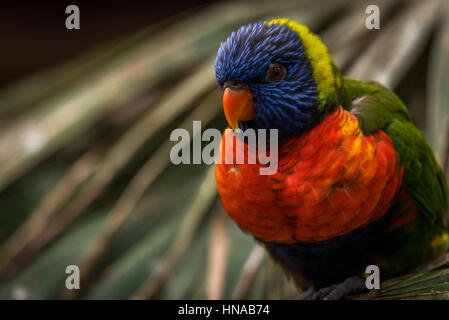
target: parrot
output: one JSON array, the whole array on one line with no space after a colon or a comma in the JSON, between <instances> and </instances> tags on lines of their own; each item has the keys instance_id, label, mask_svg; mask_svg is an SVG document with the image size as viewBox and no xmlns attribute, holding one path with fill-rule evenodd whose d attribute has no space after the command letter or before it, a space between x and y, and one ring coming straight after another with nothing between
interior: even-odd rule
<instances>
[{"instance_id":1,"label":"parrot","mask_svg":"<svg viewBox=\"0 0 449 320\"><path fill-rule=\"evenodd\" d=\"M255 163L230 163L220 160L215 167L215 178L218 192L225 211L242 231L249 234L266 249L269 254L297 286L300 299L341 299L350 294L366 290L367 266L378 266L381 280L404 274L444 254L449 247L448 226L448 188L444 174L424 136L415 125L405 105L393 91L376 82L353 79L342 75L321 39L306 26L291 19L280 18L269 21L261 21L242 26L220 44L214 64L216 81L223 91L223 111L229 126L221 137L219 157L223 158L226 150L247 152L251 152L245 139L236 138L235 133L250 130L278 130L277 171L268 175L261 175L259 169L264 166L258 159Z\"/></svg>"}]
</instances>

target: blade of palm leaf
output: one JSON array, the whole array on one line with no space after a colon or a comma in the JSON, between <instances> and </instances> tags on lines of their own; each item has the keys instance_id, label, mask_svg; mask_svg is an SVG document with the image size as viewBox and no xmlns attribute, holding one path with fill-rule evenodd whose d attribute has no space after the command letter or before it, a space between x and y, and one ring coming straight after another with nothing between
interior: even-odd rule
<instances>
[{"instance_id":1,"label":"blade of palm leaf","mask_svg":"<svg viewBox=\"0 0 449 320\"><path fill-rule=\"evenodd\" d=\"M181 258L187 250L193 238L195 232L198 227L202 217L207 213L208 209L217 196L215 180L215 169L212 165L208 169L202 182L197 191L192 203L187 210L184 216L183 222L177 235L171 246L164 256L158 267L150 274L142 286L137 290L131 299L151 299L161 288L167 280Z\"/></svg>"},{"instance_id":2,"label":"blade of palm leaf","mask_svg":"<svg viewBox=\"0 0 449 320\"><path fill-rule=\"evenodd\" d=\"M262 272L257 273L255 282L253 283L260 282L259 288L252 285L245 298L250 299L267 299L271 300L288 299L296 299L300 291L289 276L285 272L280 264L274 260L264 259L260 268ZM256 292L258 288L260 292Z\"/></svg>"},{"instance_id":3,"label":"blade of palm leaf","mask_svg":"<svg viewBox=\"0 0 449 320\"><path fill-rule=\"evenodd\" d=\"M362 296L352 297L346 297L347 299L356 300L447 300L449 296L449 292L448 282L441 284L434 284L427 286L425 290L421 290L413 291L405 293L393 294L377 295L375 294Z\"/></svg>"},{"instance_id":4,"label":"blade of palm leaf","mask_svg":"<svg viewBox=\"0 0 449 320\"><path fill-rule=\"evenodd\" d=\"M435 299L442 295L447 295L449 292L449 278L446 270L444 273L440 271L438 272L433 272L428 274L425 280L417 284L412 284L404 288L399 288L395 290L392 290L385 292L381 290L371 295L369 299L408 299L413 297L416 298L420 296L424 297L429 296L434 296Z\"/></svg>"},{"instance_id":5,"label":"blade of palm leaf","mask_svg":"<svg viewBox=\"0 0 449 320\"><path fill-rule=\"evenodd\" d=\"M169 77L174 72L191 65L193 61L200 61L216 48L217 39L222 39L234 28L250 19L259 18L268 12L300 6L287 2L273 3L269 2L256 6L249 2L233 2L231 3L221 3L187 20L179 23L119 57L104 68L94 72L68 90L54 96L37 105L21 119L9 126L4 126L0 132L0 169L0 190L37 163L59 148L66 142L90 128L106 114L124 106L134 97L149 89L163 77Z\"/></svg>"},{"instance_id":6,"label":"blade of palm leaf","mask_svg":"<svg viewBox=\"0 0 449 320\"><path fill-rule=\"evenodd\" d=\"M388 290L391 288L401 287L401 286L405 287L414 282L426 276L427 273L436 270L446 267L449 263L449 253L448 253L424 265L419 267L415 272L411 273L388 280L382 283L382 290Z\"/></svg>"},{"instance_id":7,"label":"blade of palm leaf","mask_svg":"<svg viewBox=\"0 0 449 320\"><path fill-rule=\"evenodd\" d=\"M447 277L443 278L439 277L436 282L425 282L422 287L418 287L411 289L403 289L392 292L385 293L373 296L372 298L385 300L386 299L416 299L421 296L422 298L431 296L436 299L449 296L449 283Z\"/></svg>"},{"instance_id":8,"label":"blade of palm leaf","mask_svg":"<svg viewBox=\"0 0 449 320\"><path fill-rule=\"evenodd\" d=\"M442 256L428 263L421 267L416 271L421 272L436 270L443 268L449 267L449 253L447 253Z\"/></svg>"},{"instance_id":9,"label":"blade of palm leaf","mask_svg":"<svg viewBox=\"0 0 449 320\"><path fill-rule=\"evenodd\" d=\"M285 277L283 277L282 300L283 299L291 300L297 298L300 291L293 282L292 279Z\"/></svg>"},{"instance_id":10,"label":"blade of palm leaf","mask_svg":"<svg viewBox=\"0 0 449 320\"><path fill-rule=\"evenodd\" d=\"M247 287L246 292L243 292L242 299L253 300L267 299L271 300L280 298L280 291L278 287L280 280L285 276L281 270L273 268L274 264L268 257L265 253L265 257L261 262L255 271L253 277L251 274L252 279L247 283Z\"/></svg>"},{"instance_id":11,"label":"blade of palm leaf","mask_svg":"<svg viewBox=\"0 0 449 320\"><path fill-rule=\"evenodd\" d=\"M182 212L176 212L174 215L153 226L153 228L141 239L134 245L126 250L122 256L118 258L115 262L107 266L104 272L99 275L91 289L85 297L87 299L129 299L135 290L145 279L149 269L152 270L156 267L175 237L179 228ZM60 294L61 284L60 282L56 291Z\"/></svg>"},{"instance_id":12,"label":"blade of palm leaf","mask_svg":"<svg viewBox=\"0 0 449 320\"><path fill-rule=\"evenodd\" d=\"M440 271L435 271L424 274L418 279L414 279L414 281L404 281L400 282L396 285L387 289L382 290L378 292L377 296L387 295L391 295L397 293L403 293L412 292L416 290L419 290L433 288L437 285L441 284L443 280L447 281L449 273L449 270L438 270Z\"/></svg>"},{"instance_id":13,"label":"blade of palm leaf","mask_svg":"<svg viewBox=\"0 0 449 320\"><path fill-rule=\"evenodd\" d=\"M275 274L270 272L270 268L269 267L270 263L268 259L264 259L260 265L257 269L257 271L254 276L254 278L251 282L246 293L244 294L243 299L248 300L258 300L267 299L267 291L270 286L273 290L272 284L279 278L279 274Z\"/></svg>"},{"instance_id":14,"label":"blade of palm leaf","mask_svg":"<svg viewBox=\"0 0 449 320\"><path fill-rule=\"evenodd\" d=\"M222 208L216 212L210 232L210 243L208 253L209 258L206 276L206 299L210 299L214 300L221 299L223 294L227 265L227 261L229 249L229 221L223 208Z\"/></svg>"},{"instance_id":15,"label":"blade of palm leaf","mask_svg":"<svg viewBox=\"0 0 449 320\"><path fill-rule=\"evenodd\" d=\"M44 232L50 220L54 215L58 214L60 210L74 195L79 189L78 187L83 183L88 180L99 167L100 158L103 160L107 146L111 144L110 138L107 136L99 140L69 168L65 174L55 183L55 187L47 194L46 193L29 217L19 229L15 231L2 248L2 253L0 261L0 269L3 269L5 262L12 259L20 253L33 238ZM156 102L155 95L136 100L133 104L129 105L129 109L141 109L146 108L150 104ZM116 125L115 128L118 132L132 123L133 116L130 117L122 116L120 121L115 121ZM15 268L13 266L9 266L6 271L5 276Z\"/></svg>"},{"instance_id":16,"label":"blade of palm leaf","mask_svg":"<svg viewBox=\"0 0 449 320\"><path fill-rule=\"evenodd\" d=\"M97 264L107 252L113 240L135 208L138 202L154 181L170 163L169 155L172 142L166 141L138 171L134 176L110 212L105 222L105 226L104 230L83 258L79 268L83 270L80 281L83 287L83 291L63 291L69 295L63 298L75 298L84 292L89 289L89 279ZM202 125L206 125L221 111L216 102L220 100L221 91L215 90L200 103L200 105L181 123L180 128L187 128L191 137L192 135L192 121L197 120L201 121ZM190 143L190 140L184 143ZM217 104L217 107L212 107Z\"/></svg>"},{"instance_id":17,"label":"blade of palm leaf","mask_svg":"<svg viewBox=\"0 0 449 320\"><path fill-rule=\"evenodd\" d=\"M382 29L379 36L374 40L362 55L349 70L347 75L357 79L377 81L390 88L394 88L422 51L423 45L431 34L430 32L435 20L434 18L440 6L440 0L433 0L424 2L417 2L403 11L389 24Z\"/></svg>"},{"instance_id":18,"label":"blade of palm leaf","mask_svg":"<svg viewBox=\"0 0 449 320\"><path fill-rule=\"evenodd\" d=\"M186 289L181 293L183 294L181 298L181 299L192 300L204 300L205 298L205 289L203 285L198 286L198 283L202 283L204 279L204 274L205 270L201 270L203 266L200 265L198 269L197 267L190 282ZM172 281L168 282L166 283L168 284L172 284ZM171 295L170 297L169 295L168 299L172 299Z\"/></svg>"},{"instance_id":19,"label":"blade of palm leaf","mask_svg":"<svg viewBox=\"0 0 449 320\"><path fill-rule=\"evenodd\" d=\"M173 88L172 92L153 109L148 112L142 119L126 132L124 136L118 141L106 155L103 163L93 176L67 207L64 212L57 216L48 227L46 231L31 240L23 251L8 262L0 271L0 278L4 278L9 265L17 265L16 272L49 243L63 232L83 211L88 205L92 203L145 142L158 130L169 123L182 112L186 110L200 97L212 89L214 85L212 67L212 60L208 59L195 73Z\"/></svg>"},{"instance_id":20,"label":"blade of palm leaf","mask_svg":"<svg viewBox=\"0 0 449 320\"><path fill-rule=\"evenodd\" d=\"M232 299L238 300L243 299L246 295L252 284L263 261L266 254L264 248L258 244L256 244L250 254L244 265L239 278L232 294Z\"/></svg>"},{"instance_id":21,"label":"blade of palm leaf","mask_svg":"<svg viewBox=\"0 0 449 320\"><path fill-rule=\"evenodd\" d=\"M365 37L369 33L365 26L365 20L367 16L365 13L365 8L371 1L360 0L359 1L350 3L346 9L331 26L325 29L320 35L321 39L326 39L326 45L329 51L335 51L349 45L354 45L353 41L361 37L361 32ZM391 1L379 0L375 3L379 8L380 12L382 13L382 23L384 17L385 11L389 10L398 0ZM341 38L343 34L345 37Z\"/></svg>"},{"instance_id":22,"label":"blade of palm leaf","mask_svg":"<svg viewBox=\"0 0 449 320\"><path fill-rule=\"evenodd\" d=\"M441 278L441 276L432 281L430 281L419 287L415 287L411 289L398 290L388 294L378 297L378 299L447 299L449 296L449 283L447 275Z\"/></svg>"},{"instance_id":23,"label":"blade of palm leaf","mask_svg":"<svg viewBox=\"0 0 449 320\"><path fill-rule=\"evenodd\" d=\"M427 281L432 278L429 277L430 272L428 273L424 273L416 275L412 277L402 277L391 279L395 281L393 281L387 286L381 285L381 291L373 293L376 295L389 294L396 291L402 291L412 286L419 285L424 283L428 283ZM438 278L437 274L433 275Z\"/></svg>"},{"instance_id":24,"label":"blade of palm leaf","mask_svg":"<svg viewBox=\"0 0 449 320\"><path fill-rule=\"evenodd\" d=\"M447 300L449 299L449 295L447 292L443 292L438 290L439 291L432 291L427 293L423 293L415 295L403 296L392 297L392 298L388 300Z\"/></svg>"},{"instance_id":25,"label":"blade of palm leaf","mask_svg":"<svg viewBox=\"0 0 449 320\"><path fill-rule=\"evenodd\" d=\"M376 33L366 28L365 23L367 16L365 9L368 4L374 4L370 1L360 1L352 5L345 16L325 30L321 33L321 38L326 45L333 60L340 70L344 71L347 65L356 54L366 47L367 42L371 41L375 37ZM380 8L382 24L388 23L388 19L392 10L398 3L398 1L392 1L385 0L374 3Z\"/></svg>"},{"instance_id":26,"label":"blade of palm leaf","mask_svg":"<svg viewBox=\"0 0 449 320\"><path fill-rule=\"evenodd\" d=\"M427 96L428 100L427 133L429 143L434 151L441 166L445 169L447 177L449 176L449 167L448 163L449 151L449 81L449 22L447 18L449 15L449 4L445 2L440 13L440 19L441 26L432 47L431 54L429 61L428 94Z\"/></svg>"},{"instance_id":27,"label":"blade of palm leaf","mask_svg":"<svg viewBox=\"0 0 449 320\"><path fill-rule=\"evenodd\" d=\"M157 31L157 26L151 26L143 30L124 39L105 44L66 63L41 72L26 78L5 88L0 91L0 118L11 111L15 114L25 111L24 108L34 106L44 99L63 90L67 90L70 86L77 85L77 81L89 76L93 69L98 70L102 68L132 47L137 45L146 39L153 32Z\"/></svg>"},{"instance_id":28,"label":"blade of palm leaf","mask_svg":"<svg viewBox=\"0 0 449 320\"><path fill-rule=\"evenodd\" d=\"M276 18L283 17L295 20L307 26L312 31L317 29L321 27L332 16L347 5L350 2L347 0L338 0L340 1L324 0L319 7L313 2L306 2L306 5L298 10L294 10L282 11L278 12L279 16L271 13L270 18Z\"/></svg>"},{"instance_id":29,"label":"blade of palm leaf","mask_svg":"<svg viewBox=\"0 0 449 320\"><path fill-rule=\"evenodd\" d=\"M269 261L266 265L267 272L267 279L264 290L264 294L263 298L269 300L277 300L281 299L282 288L284 276L280 269L275 265L273 261Z\"/></svg>"},{"instance_id":30,"label":"blade of palm leaf","mask_svg":"<svg viewBox=\"0 0 449 320\"><path fill-rule=\"evenodd\" d=\"M207 217L203 218L200 225L195 232L194 237L190 243L184 254L179 260L177 264L164 284L155 294L152 298L157 299L192 299L189 290L194 285L201 299L205 299L205 294L207 259L208 250L209 232L212 226L211 216L217 211L213 206L212 210L208 210Z\"/></svg>"},{"instance_id":31,"label":"blade of palm leaf","mask_svg":"<svg viewBox=\"0 0 449 320\"><path fill-rule=\"evenodd\" d=\"M83 155L68 169L66 173L59 181L51 192L45 195L39 204L29 217L23 224L7 241L3 246L1 250L2 253L1 258L2 263L9 261L23 250L26 244L45 230L50 220L75 192L82 183L88 179L100 162L101 157L101 153L98 148L94 148ZM9 265L8 269L15 267Z\"/></svg>"},{"instance_id":32,"label":"blade of palm leaf","mask_svg":"<svg viewBox=\"0 0 449 320\"><path fill-rule=\"evenodd\" d=\"M115 239L112 247L102 263L104 267L92 280L91 288L83 298L90 299L128 299L145 280L150 272L156 268L177 235L187 208L192 205L192 200L196 194L197 187L205 178L194 166L189 171L177 166L172 166L164 171L159 179L153 183L151 192L141 200L136 209L136 213L131 216ZM169 186L174 177L179 177L182 173L182 177L176 185ZM201 228L195 234L195 243L199 233L205 234ZM60 283L57 289L59 294L63 283ZM153 248L157 242L157 248Z\"/></svg>"},{"instance_id":33,"label":"blade of palm leaf","mask_svg":"<svg viewBox=\"0 0 449 320\"><path fill-rule=\"evenodd\" d=\"M54 245L37 257L37 259L28 265L21 273L5 282L0 287L0 299L7 299L16 298L14 295L17 287L26 293L25 298L30 299L56 299L60 286L64 284L67 276L65 270L67 266L75 263L77 259L93 239L93 237L100 228L105 212L102 210L94 211L92 215L87 216L78 224L68 231L63 238L54 243Z\"/></svg>"},{"instance_id":34,"label":"blade of palm leaf","mask_svg":"<svg viewBox=\"0 0 449 320\"><path fill-rule=\"evenodd\" d=\"M449 265L449 253L446 254L420 267L413 273L408 274L399 278L405 278L405 280L400 282L394 282L394 279L391 280L393 284L391 287L407 286L408 283L416 282L426 276L431 272L442 270L448 270L446 269ZM386 288L390 287L386 281L387 285L383 286Z\"/></svg>"},{"instance_id":35,"label":"blade of palm leaf","mask_svg":"<svg viewBox=\"0 0 449 320\"><path fill-rule=\"evenodd\" d=\"M431 272L440 268L447 265L448 259L448 254L419 268L416 272L397 277L386 281L381 284L381 290L372 290L364 294L347 297L347 298L352 299L371 299L376 298L384 294L388 296L392 291L396 290L396 289L400 291L414 285L419 285L427 281ZM431 290L432 286L428 283L425 287ZM436 283L440 282L442 280L437 280Z\"/></svg>"},{"instance_id":36,"label":"blade of palm leaf","mask_svg":"<svg viewBox=\"0 0 449 320\"><path fill-rule=\"evenodd\" d=\"M447 254L419 268L413 273L412 273L388 280L382 283L380 290L372 290L367 293L350 297L349 298L361 299L382 298L382 296L390 297L393 292L400 292L405 291L409 288L419 286L425 290L432 290L435 286L439 286L439 284L446 281L448 269L440 269L448 265L449 258L449 254Z\"/></svg>"}]
</instances>

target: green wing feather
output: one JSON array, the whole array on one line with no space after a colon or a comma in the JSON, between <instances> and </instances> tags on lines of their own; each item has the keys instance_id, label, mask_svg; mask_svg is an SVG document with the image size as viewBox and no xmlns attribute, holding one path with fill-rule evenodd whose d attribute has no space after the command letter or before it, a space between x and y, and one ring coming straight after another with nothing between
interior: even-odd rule
<instances>
[{"instance_id":1,"label":"green wing feather","mask_svg":"<svg viewBox=\"0 0 449 320\"><path fill-rule=\"evenodd\" d=\"M347 78L342 78L342 86L340 92L340 103L348 110L357 117L359 124L365 135L381 128L392 140L395 149L399 155L401 165L405 167L404 185L429 219L433 222L445 224L448 202L448 192L444 175L437 162L431 149L422 133L416 127L412 121L406 107L395 93L375 82L363 82Z\"/></svg>"}]
</instances>

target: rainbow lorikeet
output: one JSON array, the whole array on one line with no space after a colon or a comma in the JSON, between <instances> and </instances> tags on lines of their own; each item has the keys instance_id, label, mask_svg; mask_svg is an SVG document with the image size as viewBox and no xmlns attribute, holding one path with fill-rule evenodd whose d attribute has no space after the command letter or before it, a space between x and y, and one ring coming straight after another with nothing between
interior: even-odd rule
<instances>
[{"instance_id":1,"label":"rainbow lorikeet","mask_svg":"<svg viewBox=\"0 0 449 320\"><path fill-rule=\"evenodd\" d=\"M260 22L242 26L220 45L215 63L216 81L224 89L223 108L229 125L234 129L278 129L278 170L273 175L261 175L259 169L263 164L223 164L216 165L216 179L218 190L227 213L242 230L254 236L284 268L302 289L310 288L308 298L338 298L361 285L365 268L372 264L379 266L382 279L403 273L444 253L448 247L447 216L448 197L445 177L423 135L414 125L404 104L392 91L375 82L364 82L342 76L320 39L305 26L288 19L278 19L268 22ZM234 133L226 129L221 146L221 156ZM232 150L248 150L247 141L236 139Z\"/></svg>"}]
</instances>

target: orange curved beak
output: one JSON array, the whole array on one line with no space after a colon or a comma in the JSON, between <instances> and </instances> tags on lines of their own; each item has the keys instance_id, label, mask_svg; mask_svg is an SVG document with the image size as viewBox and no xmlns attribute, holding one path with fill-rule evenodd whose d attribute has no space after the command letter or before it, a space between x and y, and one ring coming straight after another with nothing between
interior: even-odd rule
<instances>
[{"instance_id":1,"label":"orange curved beak","mask_svg":"<svg viewBox=\"0 0 449 320\"><path fill-rule=\"evenodd\" d=\"M225 115L228 123L234 129L239 129L238 121L246 121L254 119L255 115L253 97L249 90L234 90L227 87L224 92L223 99L223 106Z\"/></svg>"}]
</instances>

